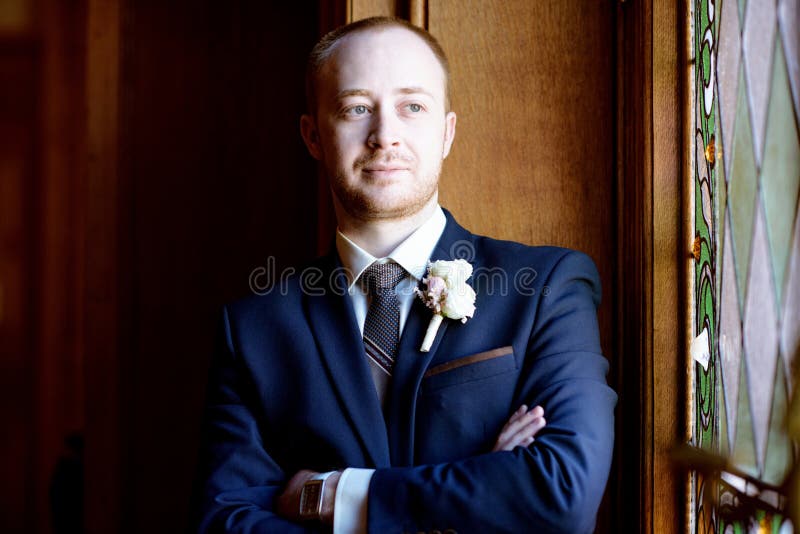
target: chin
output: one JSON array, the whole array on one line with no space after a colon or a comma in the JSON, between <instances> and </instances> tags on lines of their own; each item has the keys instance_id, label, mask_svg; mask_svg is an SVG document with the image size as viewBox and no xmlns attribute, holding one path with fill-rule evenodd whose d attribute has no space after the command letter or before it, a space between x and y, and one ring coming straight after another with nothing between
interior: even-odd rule
<instances>
[{"instance_id":1,"label":"chin","mask_svg":"<svg viewBox=\"0 0 800 534\"><path fill-rule=\"evenodd\" d=\"M402 219L415 215L425 208L433 197L433 194L417 198L384 198L357 194L350 196L345 200L340 195L340 201L347 211L357 218L364 220Z\"/></svg>"},{"instance_id":2,"label":"chin","mask_svg":"<svg viewBox=\"0 0 800 534\"><path fill-rule=\"evenodd\" d=\"M334 179L331 184L334 194L344 210L355 218L366 221L375 220L400 219L407 218L416 214L425 209L436 195L438 188L438 175L421 183L412 184L405 182L393 180L388 183L367 183L356 181L350 183L340 175L340 179Z\"/></svg>"}]
</instances>

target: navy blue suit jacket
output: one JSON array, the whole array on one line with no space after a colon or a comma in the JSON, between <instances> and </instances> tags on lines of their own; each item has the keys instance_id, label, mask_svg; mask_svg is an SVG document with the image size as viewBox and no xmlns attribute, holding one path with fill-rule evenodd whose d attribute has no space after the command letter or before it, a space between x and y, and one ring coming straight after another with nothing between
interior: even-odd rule
<instances>
[{"instance_id":1,"label":"navy blue suit jacket","mask_svg":"<svg viewBox=\"0 0 800 534\"><path fill-rule=\"evenodd\" d=\"M376 468L368 493L368 531L394 533L453 529L457 532L591 532L609 472L613 442L613 412L617 395L606 385L607 361L601 354L596 311L600 296L599 278L593 262L583 253L552 247L531 247L474 235L461 228L447 212L448 222L431 260L466 257L475 269L471 283L477 292L476 313L466 324L445 319L428 354L418 351L432 313L416 299L406 322L383 412L378 401L338 257L333 252L271 292L232 304L224 310L224 334L211 368L202 460L200 532L310 532L319 527L291 523L273 514L273 504L289 477L302 468L323 471L352 467ZM543 406L547 423L530 446L503 452L489 452L506 419L522 404Z\"/></svg>"}]
</instances>

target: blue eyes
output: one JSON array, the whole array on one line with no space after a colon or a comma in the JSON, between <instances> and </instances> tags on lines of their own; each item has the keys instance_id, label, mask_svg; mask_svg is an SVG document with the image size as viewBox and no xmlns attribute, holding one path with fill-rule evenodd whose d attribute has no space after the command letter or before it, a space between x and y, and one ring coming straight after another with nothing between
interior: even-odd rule
<instances>
[{"instance_id":1,"label":"blue eyes","mask_svg":"<svg viewBox=\"0 0 800 534\"><path fill-rule=\"evenodd\" d=\"M367 105L359 104L345 109L344 113L348 115L355 116L363 116L369 114L371 111ZM409 103L404 106L404 109L408 110L410 113L415 114L422 112L424 109L422 105L417 103Z\"/></svg>"}]
</instances>

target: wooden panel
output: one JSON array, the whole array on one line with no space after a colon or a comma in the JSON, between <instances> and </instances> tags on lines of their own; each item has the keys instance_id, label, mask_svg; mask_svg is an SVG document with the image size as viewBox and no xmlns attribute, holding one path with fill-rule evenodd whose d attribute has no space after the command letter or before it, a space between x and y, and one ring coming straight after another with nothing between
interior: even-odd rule
<instances>
[{"instance_id":1,"label":"wooden panel","mask_svg":"<svg viewBox=\"0 0 800 534\"><path fill-rule=\"evenodd\" d=\"M347 21L350 22L374 16L403 16L397 10L403 8L404 0L349 0L350 10Z\"/></svg>"},{"instance_id":2,"label":"wooden panel","mask_svg":"<svg viewBox=\"0 0 800 534\"><path fill-rule=\"evenodd\" d=\"M604 290L604 302L600 314L603 345L607 355L613 345L613 318L615 285L614 84L614 9L605 3L589 0L565 3L514 1L450 1L428 3L428 26L449 54L452 73L452 108L459 115L454 149L444 165L441 186L441 201L468 229L481 234L533 244L553 244L582 250L590 255L598 265Z\"/></svg>"},{"instance_id":3,"label":"wooden panel","mask_svg":"<svg viewBox=\"0 0 800 534\"><path fill-rule=\"evenodd\" d=\"M454 110L459 114L458 129L452 155L446 164L442 188L443 204L449 206L469 228L482 233L532 244L555 243L604 253L611 244L613 221L612 191L613 161L613 12L602 2L585 1L555 8L552 3L530 2L442 1L429 5L429 30L440 39L445 49L450 51Z\"/></svg>"},{"instance_id":4,"label":"wooden panel","mask_svg":"<svg viewBox=\"0 0 800 534\"><path fill-rule=\"evenodd\" d=\"M620 210L618 215L619 243L617 252L619 265L618 282L620 287L617 328L618 345L613 366L620 399L617 410L614 478L618 481L613 496L613 506L619 532L650 532L652 509L653 378L652 369L652 95L651 85L652 53L652 11L650 1L620 4L617 30L618 82L618 195Z\"/></svg>"},{"instance_id":5,"label":"wooden panel","mask_svg":"<svg viewBox=\"0 0 800 534\"><path fill-rule=\"evenodd\" d=\"M618 162L619 199L624 209L619 212L620 245L618 250L620 290L618 325L619 344L615 361L620 399L618 407L617 438L614 477L619 481L613 496L617 530L653 533L678 532L683 529L683 486L668 458L669 450L682 439L681 410L684 402L685 382L683 372L683 315L679 300L684 282L680 267L684 264L681 242L682 159L680 153L682 126L680 61L686 57L681 41L680 2L659 2L645 1L620 4L618 30Z\"/></svg>"},{"instance_id":6,"label":"wooden panel","mask_svg":"<svg viewBox=\"0 0 800 534\"><path fill-rule=\"evenodd\" d=\"M39 0L42 50L41 99L38 104L41 124L39 189L34 207L40 224L37 241L38 278L36 282L37 304L37 371L36 375L38 460L36 477L37 499L36 532L49 532L53 530L49 492L60 457L70 454L77 458L79 451L68 451L64 441L69 436L83 431L84 423L83 300L83 233L82 219L85 153L85 111L82 105L85 95L85 6L82 0ZM74 480L63 484L69 486L59 498L79 490Z\"/></svg>"},{"instance_id":7,"label":"wooden panel","mask_svg":"<svg viewBox=\"0 0 800 534\"><path fill-rule=\"evenodd\" d=\"M80 262L82 238L80 193L84 168L83 99L85 26L82 1L42 0L38 2L17 2L3 8L24 8L26 24L0 37L0 79L4 81L0 89L0 190L0 294L0 364L2 377L0 419L5 430L0 454L5 482L0 499L9 511L0 515L0 532L53 533L50 491L59 457L65 453L64 437L83 428L82 309L81 305L82 277ZM69 488L73 495L79 488Z\"/></svg>"},{"instance_id":8,"label":"wooden panel","mask_svg":"<svg viewBox=\"0 0 800 534\"><path fill-rule=\"evenodd\" d=\"M166 2L124 2L122 15L119 117L120 146L117 172L119 183L117 262L126 277L120 280L117 347L122 444L121 504L116 527L105 532L183 532L188 515L207 369L222 304L249 294L249 275L257 267L269 267L272 258L277 268L313 257L316 225L314 161L308 156L299 133L299 117L304 106L303 79L305 56L316 38L316 13L306 5L245 0L202 4L190 0Z\"/></svg>"},{"instance_id":9,"label":"wooden panel","mask_svg":"<svg viewBox=\"0 0 800 534\"><path fill-rule=\"evenodd\" d=\"M117 521L122 505L121 467L124 455L122 429L125 424L120 414L120 346L122 285L129 286L129 269L123 268L119 258L120 240L120 221L128 218L118 171L119 135L119 95L120 7L116 0L87 0L86 112L87 116L87 165L85 197L85 313L87 334L85 339L86 383L86 441L85 488L86 532L90 534L119 531Z\"/></svg>"},{"instance_id":10,"label":"wooden panel","mask_svg":"<svg viewBox=\"0 0 800 534\"><path fill-rule=\"evenodd\" d=\"M0 532L24 532L35 509L35 488L32 474L36 464L34 335L30 327L35 309L32 297L35 264L33 254L34 240L26 238L35 222L31 207L36 177L35 151L37 127L36 98L38 91L37 73L40 59L36 44L29 40L13 41L2 39L0 43L0 79L15 82L0 84L0 420L3 426L3 436L0 440L0 471L3 477L0 492L3 511L0 515Z\"/></svg>"},{"instance_id":11,"label":"wooden panel","mask_svg":"<svg viewBox=\"0 0 800 534\"><path fill-rule=\"evenodd\" d=\"M249 275L256 267L281 266L313 257L316 222L314 211L316 176L297 129L303 106L303 68L306 54L316 38L317 13L295 3L272 4L250 0L199 5L189 0L166 3L119 2L115 0L89 0L87 65L88 153L87 187L81 191L86 207L86 482L87 532L183 532L187 522L208 364L221 304L249 293ZM327 15L339 18L339 9L330 8Z\"/></svg>"},{"instance_id":12,"label":"wooden panel","mask_svg":"<svg viewBox=\"0 0 800 534\"><path fill-rule=\"evenodd\" d=\"M33 33L34 25L34 0L4 0L0 5L0 35L6 36L17 35L21 35Z\"/></svg>"},{"instance_id":13,"label":"wooden panel","mask_svg":"<svg viewBox=\"0 0 800 534\"><path fill-rule=\"evenodd\" d=\"M422 28L428 29L428 22L427 18L428 14L428 0L408 0L408 20L413 24Z\"/></svg>"},{"instance_id":14,"label":"wooden panel","mask_svg":"<svg viewBox=\"0 0 800 534\"><path fill-rule=\"evenodd\" d=\"M652 92L653 157L653 268L653 335L652 356L653 420L652 531L659 534L679 533L687 528L677 518L683 518L681 506L684 485L674 469L669 454L682 437L684 406L685 371L686 338L676 334L684 329L681 288L685 287L684 267L688 260L689 245L682 242L682 160L683 135L681 122L684 104L681 61L686 57L682 40L682 4L675 0L652 3L653 39Z\"/></svg>"},{"instance_id":15,"label":"wooden panel","mask_svg":"<svg viewBox=\"0 0 800 534\"><path fill-rule=\"evenodd\" d=\"M379 16L397 17L407 20L416 25L423 28L427 28L427 0L349 0L346 2L347 16L347 22L351 22L370 17Z\"/></svg>"}]
</instances>

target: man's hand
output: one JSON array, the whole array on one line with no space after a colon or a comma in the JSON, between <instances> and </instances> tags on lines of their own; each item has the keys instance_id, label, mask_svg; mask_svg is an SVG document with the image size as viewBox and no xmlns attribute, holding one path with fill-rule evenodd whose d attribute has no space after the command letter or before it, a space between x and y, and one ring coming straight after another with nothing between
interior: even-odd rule
<instances>
[{"instance_id":1,"label":"man's hand","mask_svg":"<svg viewBox=\"0 0 800 534\"><path fill-rule=\"evenodd\" d=\"M301 521L299 512L300 504L300 495L305 483L319 473L308 470L301 470L294 475L288 482L283 492L278 498L276 504L276 513L281 516L292 521ZM322 506L321 519L322 523L329 525L333 525L335 495L341 473L339 472L334 472L325 480Z\"/></svg>"},{"instance_id":2,"label":"man's hand","mask_svg":"<svg viewBox=\"0 0 800 534\"><path fill-rule=\"evenodd\" d=\"M528 411L527 406L523 404L510 418L501 431L498 437L492 452L501 451L509 451L518 446L529 446L534 440L535 434L545 426L544 412L542 406L537 406Z\"/></svg>"}]
</instances>

